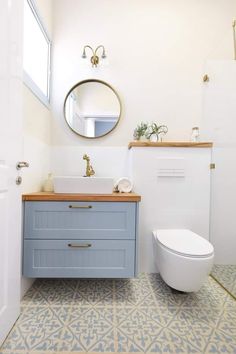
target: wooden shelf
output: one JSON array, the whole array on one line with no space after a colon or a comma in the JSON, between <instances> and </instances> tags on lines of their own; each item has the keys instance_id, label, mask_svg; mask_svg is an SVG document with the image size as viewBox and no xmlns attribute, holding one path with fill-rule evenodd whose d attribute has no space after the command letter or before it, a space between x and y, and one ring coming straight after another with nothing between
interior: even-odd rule
<instances>
[{"instance_id":1,"label":"wooden shelf","mask_svg":"<svg viewBox=\"0 0 236 354\"><path fill-rule=\"evenodd\" d=\"M213 144L212 142L158 142L140 141L133 141L129 143L128 148L130 149L133 147L176 147L195 148L210 148L214 145Z\"/></svg>"},{"instance_id":2,"label":"wooden shelf","mask_svg":"<svg viewBox=\"0 0 236 354\"><path fill-rule=\"evenodd\" d=\"M25 201L92 201L100 201L123 202L138 202L141 200L141 196L137 194L133 193L123 193L101 194L70 194L58 193L40 192L36 192L38 193L34 193L24 194L22 196L22 200Z\"/></svg>"}]
</instances>

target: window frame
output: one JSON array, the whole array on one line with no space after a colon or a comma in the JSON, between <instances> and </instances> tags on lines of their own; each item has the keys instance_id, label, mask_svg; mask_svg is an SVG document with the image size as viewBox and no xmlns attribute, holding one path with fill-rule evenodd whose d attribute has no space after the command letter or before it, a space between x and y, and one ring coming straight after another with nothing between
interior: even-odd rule
<instances>
[{"instance_id":1,"label":"window frame","mask_svg":"<svg viewBox=\"0 0 236 354\"><path fill-rule=\"evenodd\" d=\"M26 0L39 27L47 43L48 47L48 55L47 76L47 95L45 95L28 73L24 70L24 59L23 62L23 82L37 98L48 108L50 108L50 97L51 89L50 85L51 81L51 49L52 43L49 36L45 26L34 1L35 0Z\"/></svg>"}]
</instances>

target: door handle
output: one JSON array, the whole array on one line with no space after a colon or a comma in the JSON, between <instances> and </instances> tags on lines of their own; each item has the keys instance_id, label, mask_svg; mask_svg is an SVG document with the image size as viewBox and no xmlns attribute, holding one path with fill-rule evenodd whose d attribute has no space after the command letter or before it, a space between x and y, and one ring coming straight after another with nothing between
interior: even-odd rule
<instances>
[{"instance_id":1,"label":"door handle","mask_svg":"<svg viewBox=\"0 0 236 354\"><path fill-rule=\"evenodd\" d=\"M92 247L92 244L68 244L68 247L75 248L88 248Z\"/></svg>"},{"instance_id":2,"label":"door handle","mask_svg":"<svg viewBox=\"0 0 236 354\"><path fill-rule=\"evenodd\" d=\"M90 209L93 207L90 205L83 205L79 206L73 205L69 205L69 208L82 209Z\"/></svg>"},{"instance_id":3,"label":"door handle","mask_svg":"<svg viewBox=\"0 0 236 354\"><path fill-rule=\"evenodd\" d=\"M16 169L19 170L22 168L29 167L29 163L24 161L19 161L16 165Z\"/></svg>"}]
</instances>

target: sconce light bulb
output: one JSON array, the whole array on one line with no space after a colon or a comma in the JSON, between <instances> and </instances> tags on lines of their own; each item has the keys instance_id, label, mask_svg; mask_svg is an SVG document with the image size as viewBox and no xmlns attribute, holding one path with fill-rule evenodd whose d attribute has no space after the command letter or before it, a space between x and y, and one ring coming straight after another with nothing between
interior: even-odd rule
<instances>
[{"instance_id":1,"label":"sconce light bulb","mask_svg":"<svg viewBox=\"0 0 236 354\"><path fill-rule=\"evenodd\" d=\"M85 49L83 51L82 58L85 59L87 58L86 54Z\"/></svg>"},{"instance_id":2,"label":"sconce light bulb","mask_svg":"<svg viewBox=\"0 0 236 354\"><path fill-rule=\"evenodd\" d=\"M107 57L105 52L104 50L101 56L102 59L106 59Z\"/></svg>"}]
</instances>

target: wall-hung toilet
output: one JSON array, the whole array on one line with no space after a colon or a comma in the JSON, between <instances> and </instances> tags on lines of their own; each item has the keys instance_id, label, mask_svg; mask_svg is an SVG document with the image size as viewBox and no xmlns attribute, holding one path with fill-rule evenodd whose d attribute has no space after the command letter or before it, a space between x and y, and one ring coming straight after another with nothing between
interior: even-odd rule
<instances>
[{"instance_id":1,"label":"wall-hung toilet","mask_svg":"<svg viewBox=\"0 0 236 354\"><path fill-rule=\"evenodd\" d=\"M193 292L198 291L212 269L214 256L214 249L211 243L202 237L191 231L186 229L161 229L153 231L153 239L154 259L163 280L171 287L177 290L185 292Z\"/></svg>"}]
</instances>

